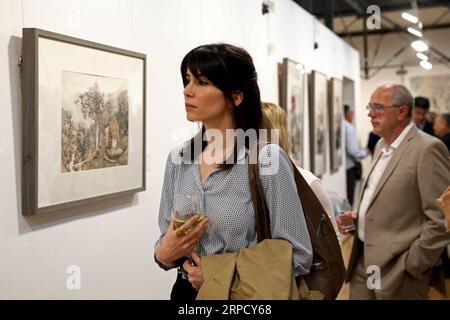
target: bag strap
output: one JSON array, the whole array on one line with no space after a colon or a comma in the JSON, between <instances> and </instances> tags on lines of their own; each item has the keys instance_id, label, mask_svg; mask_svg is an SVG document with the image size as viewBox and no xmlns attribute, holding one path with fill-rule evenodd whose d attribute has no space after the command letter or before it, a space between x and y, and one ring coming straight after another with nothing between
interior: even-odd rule
<instances>
[{"instance_id":1,"label":"bag strap","mask_svg":"<svg viewBox=\"0 0 450 320\"><path fill-rule=\"evenodd\" d=\"M315 231L315 236L310 233L310 237L319 237L319 235L327 232L327 230L331 225L331 230L334 230L333 226L315 193L301 174L293 161L289 158L292 165L295 183L297 188L297 193L299 197L305 217L305 221L308 227L314 225L318 225L318 229L313 231ZM270 223L270 212L267 205L260 180L258 164L249 164L248 171L251 195L254 208L255 220L258 242L271 238ZM313 223L309 220L314 218L305 213L305 208L315 211L321 211L322 215L318 218L322 220L328 228L322 229L322 223ZM317 239L311 239L311 241L315 241Z\"/></svg>"},{"instance_id":2,"label":"bag strap","mask_svg":"<svg viewBox=\"0 0 450 320\"><path fill-rule=\"evenodd\" d=\"M248 167L249 182L252 201L254 207L255 223L257 235L258 242L271 238L270 221L270 215L268 207L266 203L264 195L262 189L261 182L259 176L259 169L258 164L249 164Z\"/></svg>"}]
</instances>

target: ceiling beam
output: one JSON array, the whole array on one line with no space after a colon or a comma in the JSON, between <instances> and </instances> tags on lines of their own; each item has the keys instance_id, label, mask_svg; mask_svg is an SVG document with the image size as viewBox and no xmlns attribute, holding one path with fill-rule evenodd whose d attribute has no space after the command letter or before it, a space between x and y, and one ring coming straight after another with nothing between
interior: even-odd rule
<instances>
[{"instance_id":1,"label":"ceiling beam","mask_svg":"<svg viewBox=\"0 0 450 320\"><path fill-rule=\"evenodd\" d=\"M343 17L354 16L354 12L358 11L360 15L366 9L364 1L356 0L343 0L339 1L333 0L336 4L335 3L336 8L339 8L339 12L334 15L337 17ZM324 19L326 15L327 11L326 6L326 0L318 1L314 7L310 4L311 0L292 0L296 3L318 18L320 19ZM441 7L449 7L448 1L436 0L428 0L425 2L421 0L418 4L420 9L426 8ZM409 1L407 4L403 4L381 5L380 7L383 13L407 10L411 8ZM378 4L375 0L372 4ZM344 1L345 5L339 4L339 2L343 3Z\"/></svg>"},{"instance_id":2,"label":"ceiling beam","mask_svg":"<svg viewBox=\"0 0 450 320\"><path fill-rule=\"evenodd\" d=\"M436 48L430 45L429 46L429 51L433 52L445 61L448 65L449 68L450 66L450 59L447 55ZM400 33L399 31L399 36L404 38L407 37L407 38L416 40L417 38L407 31L404 27ZM402 28L402 26L400 25L392 19L388 17L387 17L382 14L381 16L382 18L383 19L387 21L396 28Z\"/></svg>"},{"instance_id":3,"label":"ceiling beam","mask_svg":"<svg viewBox=\"0 0 450 320\"><path fill-rule=\"evenodd\" d=\"M325 20L325 24L330 30L334 31L334 16L335 12L334 7L334 0L326 0L326 9Z\"/></svg>"},{"instance_id":4,"label":"ceiling beam","mask_svg":"<svg viewBox=\"0 0 450 320\"><path fill-rule=\"evenodd\" d=\"M395 27L393 28L388 28L376 30L372 30L368 31L368 36L375 35L383 34L396 33L405 31L406 27ZM440 29L445 29L450 28L450 23L445 23L441 24L425 26L423 27L422 31L426 31ZM337 33L338 36L343 37L349 37L362 36L364 35L364 31L345 31L347 32L343 32Z\"/></svg>"},{"instance_id":5,"label":"ceiling beam","mask_svg":"<svg viewBox=\"0 0 450 320\"><path fill-rule=\"evenodd\" d=\"M397 34L400 38L415 39L416 37L409 33L407 30L392 19L382 14L381 15L381 23L385 24L386 20L394 29L398 29ZM364 8L360 5L367 7L366 1L360 0L357 2L354 0L344 0L347 4L351 5L354 10L359 14L363 14L366 12L361 8ZM444 53L430 45L428 50L431 51L441 59L446 65L446 66L450 68L450 58ZM405 49L402 49L395 53L394 56L400 55ZM364 34L362 34L367 42L368 33ZM384 65L387 65L391 62L389 61ZM378 70L374 73L376 73L380 70ZM370 77L374 76L372 74ZM365 20L363 23L365 24ZM367 79L367 73L366 76Z\"/></svg>"}]
</instances>

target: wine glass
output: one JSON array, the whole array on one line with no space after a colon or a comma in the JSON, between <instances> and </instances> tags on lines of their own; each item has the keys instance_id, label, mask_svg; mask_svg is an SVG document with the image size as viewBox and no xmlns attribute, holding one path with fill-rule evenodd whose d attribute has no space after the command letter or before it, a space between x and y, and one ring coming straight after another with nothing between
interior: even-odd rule
<instances>
[{"instance_id":1,"label":"wine glass","mask_svg":"<svg viewBox=\"0 0 450 320\"><path fill-rule=\"evenodd\" d=\"M342 197L338 203L338 210L340 215L341 215L347 212L352 211L352 207L347 199L347 198ZM349 217L345 219L343 219L344 225L344 229L345 229L347 233L351 232L355 230L355 224L353 218Z\"/></svg>"},{"instance_id":2,"label":"wine glass","mask_svg":"<svg viewBox=\"0 0 450 320\"><path fill-rule=\"evenodd\" d=\"M172 216L174 227L177 231L177 236L182 236L187 234L201 221L202 215L200 196L198 193L175 193L174 196ZM186 229L181 228L188 220L195 215L201 215L197 222L190 227ZM182 268L181 264L178 268L178 272L182 275L183 279L187 279L187 275L186 271ZM191 265L193 262L190 256L186 258L190 261Z\"/></svg>"}]
</instances>

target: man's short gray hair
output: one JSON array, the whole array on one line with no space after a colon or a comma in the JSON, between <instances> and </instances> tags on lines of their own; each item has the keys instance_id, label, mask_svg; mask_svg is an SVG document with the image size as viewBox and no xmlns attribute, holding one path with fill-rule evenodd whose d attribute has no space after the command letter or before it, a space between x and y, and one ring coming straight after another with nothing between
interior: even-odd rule
<instances>
[{"instance_id":1,"label":"man's short gray hair","mask_svg":"<svg viewBox=\"0 0 450 320\"><path fill-rule=\"evenodd\" d=\"M414 99L411 93L405 86L401 85L392 85L393 91L394 89L393 98L395 105L401 106L406 105L408 108L408 117L411 117L414 104Z\"/></svg>"}]
</instances>

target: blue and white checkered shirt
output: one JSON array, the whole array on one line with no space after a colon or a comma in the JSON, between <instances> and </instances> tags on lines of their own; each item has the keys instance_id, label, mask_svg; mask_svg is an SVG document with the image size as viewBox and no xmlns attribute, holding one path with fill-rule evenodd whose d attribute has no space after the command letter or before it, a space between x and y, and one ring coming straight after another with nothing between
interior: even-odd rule
<instances>
[{"instance_id":1,"label":"blue and white checkered shirt","mask_svg":"<svg viewBox=\"0 0 450 320\"><path fill-rule=\"evenodd\" d=\"M183 149L183 145L172 150L167 159L159 213L159 226L162 233L154 247L157 248L170 223L174 193L196 193L200 194L203 210L209 220L207 230L200 239L197 249L199 256L236 252L243 248L251 247L257 244L257 236L255 226L255 219L248 177L248 151L238 152L237 163L228 170L221 170L217 169L208 176L205 183L201 183L199 164L173 160L179 159ZM287 155L278 145L268 144L261 149L259 156L260 179L270 213L271 228L272 238L286 239L293 245L293 263L296 276L308 273L312 262L312 248L300 200L298 196L291 163Z\"/></svg>"}]
</instances>

